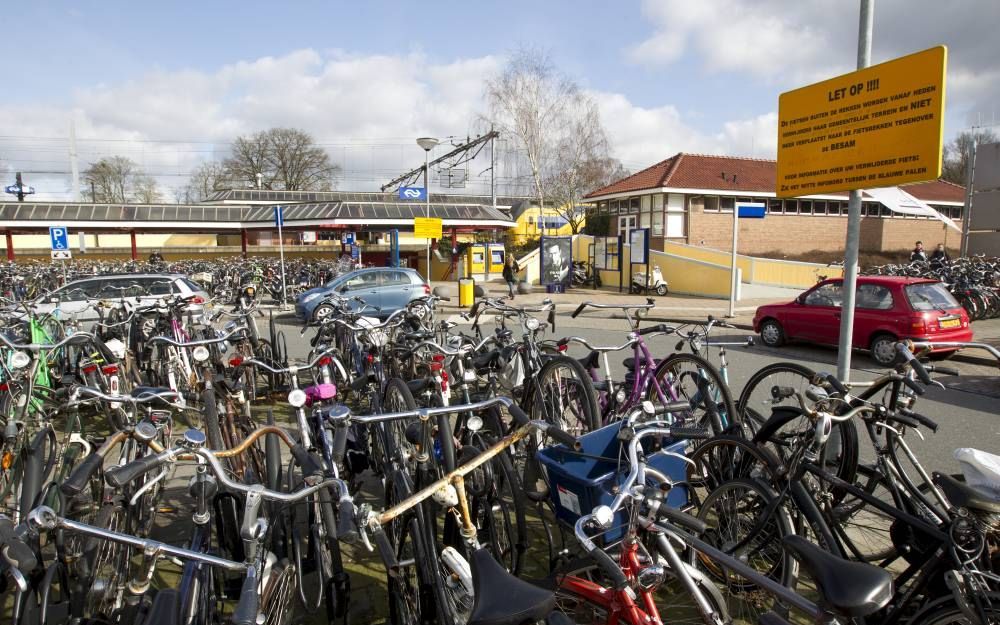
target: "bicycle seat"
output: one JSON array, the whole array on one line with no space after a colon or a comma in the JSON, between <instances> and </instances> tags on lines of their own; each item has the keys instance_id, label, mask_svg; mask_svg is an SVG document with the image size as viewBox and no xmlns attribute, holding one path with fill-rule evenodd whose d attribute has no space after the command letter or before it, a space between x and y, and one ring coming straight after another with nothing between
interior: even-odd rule
<instances>
[{"instance_id":1,"label":"bicycle seat","mask_svg":"<svg viewBox=\"0 0 1000 625\"><path fill-rule=\"evenodd\" d=\"M179 620L179 591L172 589L163 589L156 594L143 625L176 625Z\"/></svg>"},{"instance_id":2,"label":"bicycle seat","mask_svg":"<svg viewBox=\"0 0 1000 625\"><path fill-rule=\"evenodd\" d=\"M933 482L942 489L942 493L949 502L956 507L993 514L1000 514L1000 501L986 493L958 480L950 475L933 472Z\"/></svg>"},{"instance_id":3,"label":"bicycle seat","mask_svg":"<svg viewBox=\"0 0 1000 625\"><path fill-rule=\"evenodd\" d=\"M536 586L518 578L508 572L484 548L473 552L471 565L475 598L473 609L467 625L519 625L541 621L555 608L555 596L553 592Z\"/></svg>"},{"instance_id":4,"label":"bicycle seat","mask_svg":"<svg viewBox=\"0 0 1000 625\"><path fill-rule=\"evenodd\" d=\"M482 369L493 365L498 359L500 355L500 350L492 350L492 351L474 356L472 360L473 367L476 369Z\"/></svg>"},{"instance_id":5,"label":"bicycle seat","mask_svg":"<svg viewBox=\"0 0 1000 625\"><path fill-rule=\"evenodd\" d=\"M635 357L628 357L623 361L623 365L630 371L634 371L635 367ZM655 365L659 365L662 359L656 358L654 360Z\"/></svg>"},{"instance_id":6,"label":"bicycle seat","mask_svg":"<svg viewBox=\"0 0 1000 625\"><path fill-rule=\"evenodd\" d=\"M870 564L847 561L827 552L800 536L792 535L782 538L783 546L799 561L806 572L812 576L826 605L842 615L852 617L869 615L886 605L893 595L893 577L888 571Z\"/></svg>"},{"instance_id":7,"label":"bicycle seat","mask_svg":"<svg viewBox=\"0 0 1000 625\"><path fill-rule=\"evenodd\" d=\"M597 351L591 351L586 357L578 359L581 365L586 369L598 368L600 361L600 353Z\"/></svg>"},{"instance_id":8,"label":"bicycle seat","mask_svg":"<svg viewBox=\"0 0 1000 625\"><path fill-rule=\"evenodd\" d=\"M411 394L416 395L432 388L435 383L434 378L420 378L407 381L406 384Z\"/></svg>"}]
</instances>

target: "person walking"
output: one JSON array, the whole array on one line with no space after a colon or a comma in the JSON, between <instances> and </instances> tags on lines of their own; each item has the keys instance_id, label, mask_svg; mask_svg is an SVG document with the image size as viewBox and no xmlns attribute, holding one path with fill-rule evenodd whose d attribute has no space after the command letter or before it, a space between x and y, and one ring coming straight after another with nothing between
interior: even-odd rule
<instances>
[{"instance_id":1,"label":"person walking","mask_svg":"<svg viewBox=\"0 0 1000 625\"><path fill-rule=\"evenodd\" d=\"M507 253L503 270L502 275L508 286L509 292L509 299L513 300L515 297L515 290L517 278L517 274L521 269L511 253Z\"/></svg>"},{"instance_id":2,"label":"person walking","mask_svg":"<svg viewBox=\"0 0 1000 625\"><path fill-rule=\"evenodd\" d=\"M926 262L928 259L923 247L922 241L917 240L915 244L915 247L911 253L910 258L910 262Z\"/></svg>"}]
</instances>

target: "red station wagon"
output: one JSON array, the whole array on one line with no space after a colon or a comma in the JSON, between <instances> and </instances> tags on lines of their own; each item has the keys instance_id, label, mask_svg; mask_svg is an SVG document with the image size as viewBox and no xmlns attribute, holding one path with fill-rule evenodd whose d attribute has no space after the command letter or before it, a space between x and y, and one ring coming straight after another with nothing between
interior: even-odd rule
<instances>
[{"instance_id":1,"label":"red station wagon","mask_svg":"<svg viewBox=\"0 0 1000 625\"><path fill-rule=\"evenodd\" d=\"M969 342L974 338L967 313L940 282L921 278L877 276L860 276L857 283L853 344L855 348L870 350L872 358L881 365L890 366L896 358L894 343L900 339L952 342ZM841 317L842 279L830 279L820 283L789 303L760 306L753 319L754 328L765 345L777 346L794 339L830 345L838 345ZM942 355L955 350L940 350Z\"/></svg>"}]
</instances>

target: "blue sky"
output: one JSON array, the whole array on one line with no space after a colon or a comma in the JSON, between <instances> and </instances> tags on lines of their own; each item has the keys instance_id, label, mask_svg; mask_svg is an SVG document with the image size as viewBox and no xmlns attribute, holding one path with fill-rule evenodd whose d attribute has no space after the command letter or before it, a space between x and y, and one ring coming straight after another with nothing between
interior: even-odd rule
<instances>
[{"instance_id":1,"label":"blue sky","mask_svg":"<svg viewBox=\"0 0 1000 625\"><path fill-rule=\"evenodd\" d=\"M182 173L198 162L219 155L233 136L272 125L302 126L350 163L351 171L371 170L352 186L361 186L412 161L403 139L425 131L443 135L468 133L481 106L482 80L502 65L504 55L521 44L547 49L556 65L597 97L616 154L633 170L682 150L774 157L776 100L779 92L854 69L857 3L849 0L714 0L439 2L370 1L366 2L23 2L7 8L0 50L9 76L0 106L0 136L19 139L0 139L0 167L59 172L64 144L40 139L66 136L69 117L75 120L82 156L125 150L173 187L182 184ZM991 30L1000 22L1000 1L877 0L874 63L945 42L950 48L947 136L986 116L989 122L1000 93L999 47Z\"/></svg>"}]
</instances>

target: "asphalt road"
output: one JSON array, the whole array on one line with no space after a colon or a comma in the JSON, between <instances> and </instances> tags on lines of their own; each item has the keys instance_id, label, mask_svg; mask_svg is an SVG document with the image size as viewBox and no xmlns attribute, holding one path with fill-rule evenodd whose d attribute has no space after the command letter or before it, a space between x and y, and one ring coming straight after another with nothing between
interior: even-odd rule
<instances>
[{"instance_id":1,"label":"asphalt road","mask_svg":"<svg viewBox=\"0 0 1000 625\"><path fill-rule=\"evenodd\" d=\"M959 390L931 388L918 401L916 410L940 423L937 433L924 432L925 440L910 435L907 439L927 469L956 473L960 469L953 457L954 449L961 447L975 447L1000 454L1000 418L998 414L996 397ZM774 362L784 361L800 363L817 371L836 372L836 349L797 345L775 349L755 345L751 347L727 345L730 387L735 401L747 380L759 369ZM625 342L628 328L624 319L611 319L595 312L573 319L562 313L557 318L557 330L548 336L556 338L571 335L582 336L595 345L619 345ZM309 330L305 336L300 336L301 326L290 313L280 314L275 310L276 322L285 333L291 360L304 359L308 350L308 340L313 331ZM875 379L881 370L859 351L853 358L852 381L865 381ZM672 353L677 343L676 337L659 336L646 341L653 356L663 357ZM963 376L996 376L996 368L957 362L947 363L962 372ZM741 330L720 329L713 332L712 341L743 343L751 333ZM614 379L621 379L624 374L623 359L632 353L622 353L620 357L611 360ZM1000 390L1000 376L980 381L995 390ZM709 359L718 365L718 349L712 349ZM569 352L579 357L586 355L581 346ZM464 323L459 317L452 317L456 322ZM953 384L954 379L940 378Z\"/></svg>"}]
</instances>

